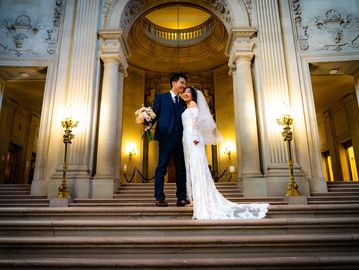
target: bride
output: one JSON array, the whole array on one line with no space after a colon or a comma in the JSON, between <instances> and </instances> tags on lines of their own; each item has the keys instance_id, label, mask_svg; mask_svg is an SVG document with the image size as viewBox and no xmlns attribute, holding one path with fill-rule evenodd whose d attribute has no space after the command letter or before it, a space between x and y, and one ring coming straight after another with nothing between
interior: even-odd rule
<instances>
[{"instance_id":1,"label":"bride","mask_svg":"<svg viewBox=\"0 0 359 270\"><path fill-rule=\"evenodd\" d=\"M217 190L208 167L208 163L205 150L205 144L216 144L220 141L221 136L211 115L206 101L202 92L191 87L186 88L181 98L186 102L187 108L182 115L183 131L183 145L186 169L187 185L187 194L193 206L193 219L199 219L203 220L214 219L233 219L237 218L256 219L264 218L268 210L268 204L239 204L231 202L224 198L221 193Z\"/></svg>"}]
</instances>

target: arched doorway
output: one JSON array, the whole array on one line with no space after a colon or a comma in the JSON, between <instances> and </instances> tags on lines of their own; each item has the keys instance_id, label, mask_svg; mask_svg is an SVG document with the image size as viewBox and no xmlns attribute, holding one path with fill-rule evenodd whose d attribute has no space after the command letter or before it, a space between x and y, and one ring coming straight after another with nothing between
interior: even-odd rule
<instances>
[{"instance_id":1,"label":"arched doorway","mask_svg":"<svg viewBox=\"0 0 359 270\"><path fill-rule=\"evenodd\" d=\"M235 138L232 78L228 74L228 59L225 55L225 51L228 40L228 34L225 26L219 18L209 9L190 3L179 4L175 2L155 6L142 13L133 23L127 35L127 43L131 53L127 58L128 66L127 70L128 74L124 81L123 116L133 115L134 110L142 104L150 107L157 93L169 91L170 87L168 79L172 72L179 71L186 73L189 77L187 84L192 85L204 92L213 114L226 139L235 145ZM157 159L157 142L140 141L141 127L135 125L132 117L123 117L123 123L122 142L122 149L127 149L129 144L136 145L138 154L130 159L127 152L122 153L121 159L122 167L127 175L131 176L134 170L138 170L138 174L134 174L135 179L124 178L128 181L140 182L153 177ZM231 159L221 153L220 148L208 146L208 158L212 168L214 176L222 175L222 180L228 180L231 173L228 169L229 165L235 167L233 162L237 159L233 150ZM168 182L175 181L171 164L168 171Z\"/></svg>"}]
</instances>

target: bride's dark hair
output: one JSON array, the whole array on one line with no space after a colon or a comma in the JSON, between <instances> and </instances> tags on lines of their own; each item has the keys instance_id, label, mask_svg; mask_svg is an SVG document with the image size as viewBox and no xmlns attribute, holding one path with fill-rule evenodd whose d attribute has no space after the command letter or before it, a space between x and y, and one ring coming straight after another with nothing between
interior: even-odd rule
<instances>
[{"instance_id":1,"label":"bride's dark hair","mask_svg":"<svg viewBox=\"0 0 359 270\"><path fill-rule=\"evenodd\" d=\"M192 86L188 86L187 88L189 88L191 92L192 97L192 101L196 102L197 104L197 93L196 89Z\"/></svg>"}]
</instances>

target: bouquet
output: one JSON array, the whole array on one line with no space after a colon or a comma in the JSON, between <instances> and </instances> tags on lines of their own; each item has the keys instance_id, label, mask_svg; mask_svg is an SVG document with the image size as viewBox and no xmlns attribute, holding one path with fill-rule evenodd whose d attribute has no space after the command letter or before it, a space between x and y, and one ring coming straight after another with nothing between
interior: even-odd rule
<instances>
[{"instance_id":1,"label":"bouquet","mask_svg":"<svg viewBox=\"0 0 359 270\"><path fill-rule=\"evenodd\" d=\"M152 121L155 119L156 115L153 111L151 107L144 107L142 104L142 107L135 112L136 118L136 123L141 124L143 124L144 128L144 133L143 131L142 137L142 139L145 135L148 141L152 140L152 135L150 130L152 126Z\"/></svg>"}]
</instances>

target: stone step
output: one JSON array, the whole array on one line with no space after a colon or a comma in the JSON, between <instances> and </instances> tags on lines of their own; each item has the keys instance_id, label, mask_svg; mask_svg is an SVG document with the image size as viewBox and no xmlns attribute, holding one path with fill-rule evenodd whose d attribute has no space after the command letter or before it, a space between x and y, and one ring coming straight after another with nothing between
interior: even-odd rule
<instances>
[{"instance_id":1,"label":"stone step","mask_svg":"<svg viewBox=\"0 0 359 270\"><path fill-rule=\"evenodd\" d=\"M127 194L136 193L145 193L152 194L154 193L154 189L153 188L149 189L133 188L135 189L123 189L119 188L115 193L116 194L129 193ZM238 189L236 188L229 189L227 188L218 188L217 190L222 193L227 192L243 193ZM176 189L174 188L172 189L164 189L165 194L170 193L176 193Z\"/></svg>"},{"instance_id":2,"label":"stone step","mask_svg":"<svg viewBox=\"0 0 359 270\"><path fill-rule=\"evenodd\" d=\"M260 257L263 253L280 254L287 254L291 255L297 253L323 254L333 252L343 255L359 255L359 234L342 234L338 233L337 235L322 235L318 234L310 235L266 235L244 236L161 236L156 238L149 236L143 236L85 237L78 236L66 237L57 236L45 237L0 237L0 253L4 255L16 253L21 254L27 253L58 254L85 254L89 257L89 255L110 254L116 255L133 254L204 254L233 253L240 257L249 253L255 253Z\"/></svg>"},{"instance_id":3,"label":"stone step","mask_svg":"<svg viewBox=\"0 0 359 270\"><path fill-rule=\"evenodd\" d=\"M70 207L151 207L155 206L155 202L153 201L151 202L100 202L102 203L96 202L90 202L82 203L78 202L69 204ZM287 205L287 202L283 201L275 201L271 202L267 202L271 205ZM176 201L174 200L172 201L168 201L169 205L169 207L175 207L176 205ZM234 200L234 202L243 203L251 203L254 201L243 202L237 201L239 200ZM266 201L261 201L259 202L263 203ZM27 205L23 205L24 207Z\"/></svg>"},{"instance_id":4,"label":"stone step","mask_svg":"<svg viewBox=\"0 0 359 270\"><path fill-rule=\"evenodd\" d=\"M309 202L310 201L331 201L335 200L342 201L357 201L359 200L359 196L347 195L349 196L341 196L331 195L326 193L326 195L316 196L311 196L307 198Z\"/></svg>"},{"instance_id":5,"label":"stone step","mask_svg":"<svg viewBox=\"0 0 359 270\"><path fill-rule=\"evenodd\" d=\"M313 255L309 253L289 255L282 254L275 257L262 256L258 257L243 256L239 258L235 253L230 257L226 254L218 254L218 256L211 254L210 258L197 255L189 254L182 255L177 253L174 258L173 254L167 255L162 253L159 258L153 258L153 254L146 256L142 253L140 258L116 258L120 255L116 254L116 257L103 255L89 258L77 255L73 255L61 254L61 256L48 254L46 258L34 258L36 254L23 258L23 256L18 260L19 254L8 255L7 258L0 259L0 266L3 269L52 269L81 270L96 269L94 270L113 269L122 269L127 270L131 269L152 270L164 269L171 270L181 270L185 269L198 270L198 269L205 270L225 270L244 269L249 270L258 269L267 270L298 269L307 270L330 269L358 269L359 265L359 256L340 256L331 254L329 257L327 254L319 255Z\"/></svg>"},{"instance_id":6,"label":"stone step","mask_svg":"<svg viewBox=\"0 0 359 270\"><path fill-rule=\"evenodd\" d=\"M63 219L71 220L92 219L110 220L123 219L133 220L144 219L148 220L174 219L191 219L193 211L192 207L158 207L152 206L150 207L56 207L52 208L20 207L14 207L0 208L0 220L43 220L52 219L56 220ZM359 204L334 205L317 205L270 205L267 218L296 218L300 217L304 218L341 217L359 217Z\"/></svg>"},{"instance_id":7,"label":"stone step","mask_svg":"<svg viewBox=\"0 0 359 270\"><path fill-rule=\"evenodd\" d=\"M359 194L359 187L352 188L352 187L345 188L339 187L328 187L328 191L329 193L334 192L358 192Z\"/></svg>"},{"instance_id":8,"label":"stone step","mask_svg":"<svg viewBox=\"0 0 359 270\"><path fill-rule=\"evenodd\" d=\"M45 203L49 203L49 200L44 198L42 199L35 199L31 198L27 199L25 198L23 199L7 198L6 199L2 197L0 199L0 206L4 205L5 204L14 204L14 203L18 204L22 204L26 205L27 203L34 204L38 203L42 204Z\"/></svg>"},{"instance_id":9,"label":"stone step","mask_svg":"<svg viewBox=\"0 0 359 270\"><path fill-rule=\"evenodd\" d=\"M6 237L10 235L15 236L66 236L70 237L79 236L104 237L147 236L153 239L164 236L179 236L183 237L198 236L246 236L304 234L323 234L327 236L330 234L348 234L357 233L359 228L359 218L351 217L342 217L340 218L294 218L262 219L208 220L143 220L96 220L92 219L74 220L0 220L0 236Z\"/></svg>"},{"instance_id":10,"label":"stone step","mask_svg":"<svg viewBox=\"0 0 359 270\"><path fill-rule=\"evenodd\" d=\"M3 195L5 194L0 194L0 200L3 199L24 199L28 200L29 199L33 200L42 199L46 199L47 201L47 196L35 196L27 194L22 195L20 194L9 194Z\"/></svg>"},{"instance_id":11,"label":"stone step","mask_svg":"<svg viewBox=\"0 0 359 270\"><path fill-rule=\"evenodd\" d=\"M47 203L17 203L13 202L15 203L2 204L1 203L0 208L9 208L19 207L23 208L32 207L49 207L49 202Z\"/></svg>"},{"instance_id":12,"label":"stone step","mask_svg":"<svg viewBox=\"0 0 359 270\"><path fill-rule=\"evenodd\" d=\"M359 181L330 181L332 182L327 182L327 185L333 185L348 184L359 185Z\"/></svg>"},{"instance_id":13,"label":"stone step","mask_svg":"<svg viewBox=\"0 0 359 270\"><path fill-rule=\"evenodd\" d=\"M128 203L134 202L143 203L150 203L154 204L156 200L152 197L129 197L123 198L119 196L114 199L74 199L74 203ZM283 202L283 198L281 197L247 197L245 198L237 196L232 196L234 197L225 197L229 200L235 202L243 202L247 203L256 202ZM171 197L173 198L166 198L167 203L175 204L176 202L177 201L175 197Z\"/></svg>"},{"instance_id":14,"label":"stone step","mask_svg":"<svg viewBox=\"0 0 359 270\"><path fill-rule=\"evenodd\" d=\"M350 196L359 198L359 192L345 191L341 192L334 192L318 193L313 193L312 192L311 197L314 196L326 197L326 196L330 197L329 196L337 197L335 196L341 196L345 197Z\"/></svg>"},{"instance_id":15,"label":"stone step","mask_svg":"<svg viewBox=\"0 0 359 270\"><path fill-rule=\"evenodd\" d=\"M5 195L30 195L30 191L23 190L19 190L18 192L18 190L14 191L8 190L0 190L0 197L4 196Z\"/></svg>"},{"instance_id":16,"label":"stone step","mask_svg":"<svg viewBox=\"0 0 359 270\"><path fill-rule=\"evenodd\" d=\"M117 193L113 195L113 198L117 199L126 198L139 198L155 200L153 192L143 193L139 192L139 193L132 192L130 193ZM222 195L227 198L228 197L243 198L243 194L238 192L233 192L227 191L229 192L221 192ZM176 193L174 192L165 192L166 198L174 198L176 197ZM1 195L0 197L1 199Z\"/></svg>"},{"instance_id":17,"label":"stone step","mask_svg":"<svg viewBox=\"0 0 359 270\"><path fill-rule=\"evenodd\" d=\"M327 199L325 200L313 200L315 201L308 200L308 204L313 205L323 204L327 205L332 204L358 204L359 202L359 200L342 200L338 199L332 200Z\"/></svg>"}]
</instances>

